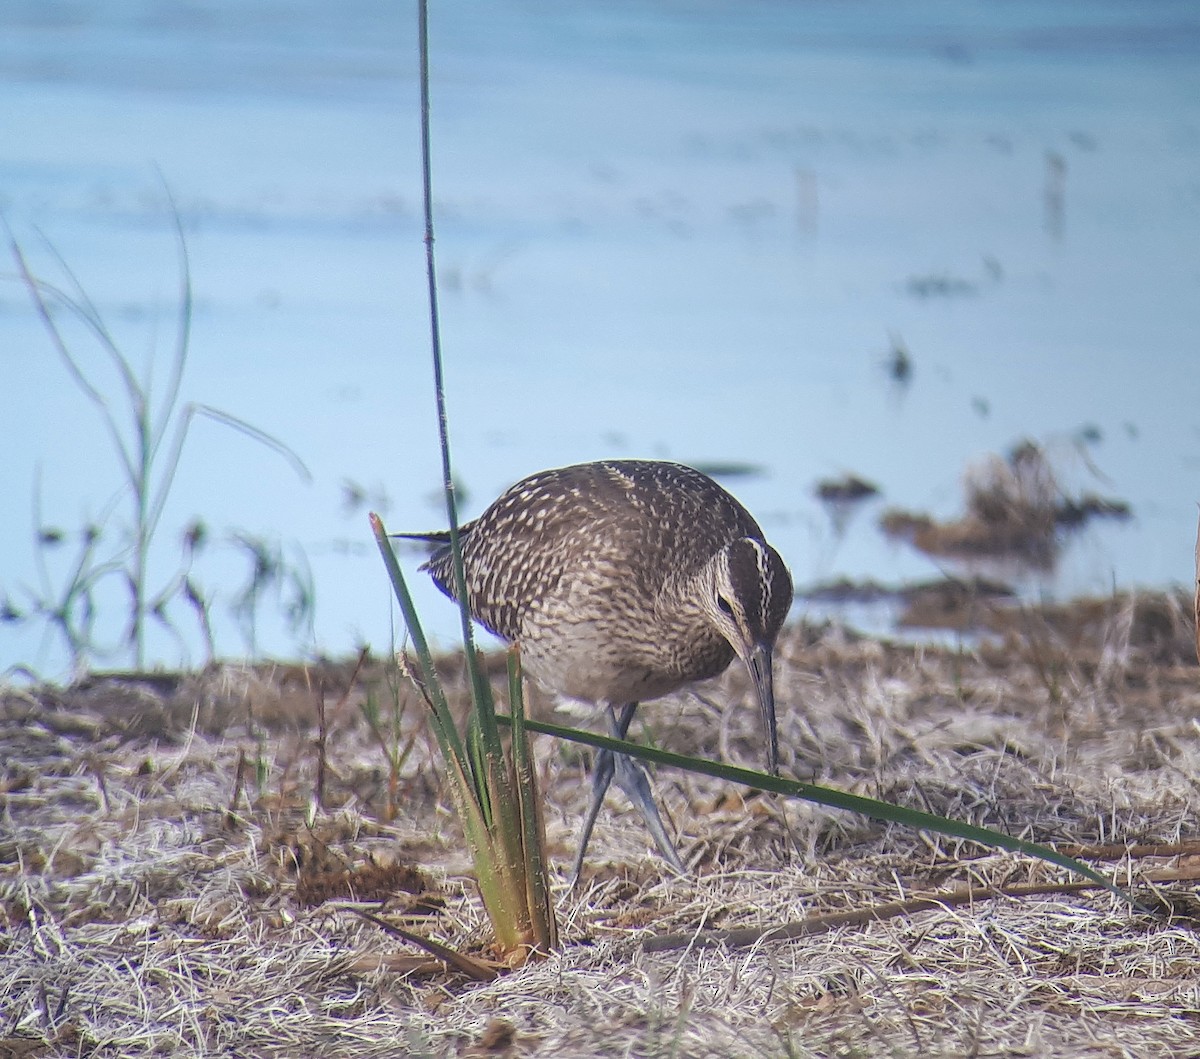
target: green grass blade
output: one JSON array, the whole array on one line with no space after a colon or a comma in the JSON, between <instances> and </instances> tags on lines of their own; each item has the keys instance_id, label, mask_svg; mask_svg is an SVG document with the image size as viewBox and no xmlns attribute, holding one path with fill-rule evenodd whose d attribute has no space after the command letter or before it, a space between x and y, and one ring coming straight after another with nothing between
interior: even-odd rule
<instances>
[{"instance_id":1,"label":"green grass blade","mask_svg":"<svg viewBox=\"0 0 1200 1059\"><path fill-rule=\"evenodd\" d=\"M491 751L499 749L500 743L494 713L487 690L488 685L475 653L452 469L440 329L434 246L428 24L428 1L418 0L418 24L421 154L426 257L427 294L429 310L431 351L443 478L443 490L448 519L455 591L459 606L463 643L466 650L468 671L484 745Z\"/></svg>"},{"instance_id":2,"label":"green grass blade","mask_svg":"<svg viewBox=\"0 0 1200 1059\"><path fill-rule=\"evenodd\" d=\"M557 947L557 927L548 882L548 866L545 854L545 830L543 805L539 792L526 723L519 648L515 645L509 649L507 657L509 700L512 719L512 754L514 781L520 816L522 859L525 871L526 904L530 911L535 942L538 947L547 951Z\"/></svg>"},{"instance_id":3,"label":"green grass blade","mask_svg":"<svg viewBox=\"0 0 1200 1059\"><path fill-rule=\"evenodd\" d=\"M501 854L505 863L505 872L514 873L513 887L524 892L524 858L521 853L522 836L520 821L519 797L510 757L500 737L489 684L486 692L493 736L489 742L487 731L479 724L476 729L484 769L477 787L480 799L487 799L497 853ZM477 722L482 709L473 710L473 721Z\"/></svg>"},{"instance_id":4,"label":"green grass blade","mask_svg":"<svg viewBox=\"0 0 1200 1059\"><path fill-rule=\"evenodd\" d=\"M72 352L58 327L46 298L47 294L62 303L82 322L87 326L110 353L121 364L120 354L101 322L87 315L87 309L76 302L65 292L33 276L20 247L10 235L10 247L22 279L33 301L35 309L55 349L75 383L98 409L114 450L118 455L126 482L132 487L137 481L136 464L107 399L90 380Z\"/></svg>"},{"instance_id":5,"label":"green grass blade","mask_svg":"<svg viewBox=\"0 0 1200 1059\"><path fill-rule=\"evenodd\" d=\"M938 833L1035 857L1076 873L1102 886L1129 904L1138 904L1129 894L1081 862L1040 844L1016 838L995 830L801 781L787 779L706 759L690 757L623 741L581 730L525 719L522 725L529 730L620 753L649 762L739 783L751 787L858 813L874 819ZM513 718L497 715L498 722L514 724Z\"/></svg>"},{"instance_id":6,"label":"green grass blade","mask_svg":"<svg viewBox=\"0 0 1200 1059\"><path fill-rule=\"evenodd\" d=\"M430 649L405 580L381 519L373 513L368 518L409 634L413 642L434 714L434 727L445 759L449 767L452 760L461 772L471 775L471 766L439 680Z\"/></svg>"},{"instance_id":7,"label":"green grass blade","mask_svg":"<svg viewBox=\"0 0 1200 1059\"><path fill-rule=\"evenodd\" d=\"M161 413L152 433L152 448L157 450L168 431L172 411L178 404L190 351L190 342L194 303L189 255L181 217L178 206L164 176L160 170L159 178L169 205L175 234L178 257L179 289L179 309L176 322L176 337L170 372L165 391L160 400Z\"/></svg>"}]
</instances>

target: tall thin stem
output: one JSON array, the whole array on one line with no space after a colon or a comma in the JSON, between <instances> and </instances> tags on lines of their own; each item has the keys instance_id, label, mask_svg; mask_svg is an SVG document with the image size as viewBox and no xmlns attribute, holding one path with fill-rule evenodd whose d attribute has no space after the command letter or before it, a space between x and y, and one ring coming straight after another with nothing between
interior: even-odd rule
<instances>
[{"instance_id":1,"label":"tall thin stem","mask_svg":"<svg viewBox=\"0 0 1200 1059\"><path fill-rule=\"evenodd\" d=\"M427 278L434 382L443 477L443 488L448 518L456 591L459 601L463 638L469 657L473 655L473 641L452 472L441 347L433 229L429 56L428 35L428 0L418 0L418 25L420 68L421 147Z\"/></svg>"}]
</instances>

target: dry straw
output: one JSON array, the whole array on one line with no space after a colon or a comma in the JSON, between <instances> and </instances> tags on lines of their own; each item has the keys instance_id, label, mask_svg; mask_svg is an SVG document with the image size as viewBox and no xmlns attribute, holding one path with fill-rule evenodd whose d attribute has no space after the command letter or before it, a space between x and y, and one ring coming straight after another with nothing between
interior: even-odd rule
<instances>
[{"instance_id":1,"label":"dry straw","mask_svg":"<svg viewBox=\"0 0 1200 1059\"><path fill-rule=\"evenodd\" d=\"M1110 624L1129 630L1115 649L1106 628L1085 635L1057 623L1046 632L1069 657L1056 701L1016 640L957 651L907 647L796 628L781 640L779 682L783 771L1056 843L1076 856L1102 858L1147 902L1156 894L1175 914L1167 920L1134 913L1105 892L1072 890L1067 874L1047 864L805 803L789 808L789 829L763 797L732 797L726 784L698 775L664 771L659 788L693 877L668 876L629 811L602 816L581 893L566 892L566 871L586 793L578 756L553 754L541 773L562 940L556 954L480 986L347 911L356 907L466 953L490 937L457 820L448 811L439 753L414 691L403 715L407 743L395 820L380 823L390 781L374 734L357 709L329 710L324 811L306 827L318 774L316 693L356 706L387 676L378 662L312 672L284 666L131 682L96 678L72 689L0 694L0 1047L36 1055L322 1057L450 1056L513 1031L513 1055L758 1057L905 1054L1106 1057L1188 1054L1200 1013L1200 946L1189 911L1200 850L1195 776L1200 774L1199 702L1188 600L1182 612L1160 600L1150 621L1121 622L1130 601L1113 600ZM744 675L734 672L700 691L646 705L643 724L691 752L757 762L760 738ZM931 904L786 940L647 953L648 939L807 922L968 889L1008 889L1011 896ZM426 882L419 892L301 902L299 885L328 861L352 884L376 871L417 870ZM239 760L261 758L232 809ZM463 680L445 688L456 714L470 695ZM731 704L721 721L708 702Z\"/></svg>"}]
</instances>

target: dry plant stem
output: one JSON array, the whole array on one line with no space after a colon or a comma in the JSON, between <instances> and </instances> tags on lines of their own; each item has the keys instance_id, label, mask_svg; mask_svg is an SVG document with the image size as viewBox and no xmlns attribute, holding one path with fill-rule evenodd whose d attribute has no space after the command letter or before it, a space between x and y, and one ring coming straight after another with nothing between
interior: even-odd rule
<instances>
[{"instance_id":1,"label":"dry plant stem","mask_svg":"<svg viewBox=\"0 0 1200 1059\"><path fill-rule=\"evenodd\" d=\"M227 822L232 823L237 813L238 805L244 790L245 774L248 764L245 749L239 749L233 789L226 813Z\"/></svg>"},{"instance_id":2,"label":"dry plant stem","mask_svg":"<svg viewBox=\"0 0 1200 1059\"><path fill-rule=\"evenodd\" d=\"M317 729L316 737L317 769L314 787L314 798L317 809L324 810L326 776L328 770L327 747L328 723L325 702L325 681L320 679L315 690Z\"/></svg>"},{"instance_id":3,"label":"dry plant stem","mask_svg":"<svg viewBox=\"0 0 1200 1059\"><path fill-rule=\"evenodd\" d=\"M371 650L367 647L362 647L359 652L353 669L346 683L345 689L334 708L330 723L331 727L335 725L347 708L351 698L351 694L357 683L360 674L369 656Z\"/></svg>"},{"instance_id":4,"label":"dry plant stem","mask_svg":"<svg viewBox=\"0 0 1200 1059\"><path fill-rule=\"evenodd\" d=\"M383 729L381 714L370 690L360 708L369 730L388 764L387 798L381 814L387 820L393 820L397 812L401 770L411 754L419 735L415 730L401 746L400 739L399 702L396 688L389 675L383 679L393 697L392 734L391 739ZM424 700L428 703L428 697L422 688L419 676L406 656L396 656L393 664L397 672L406 677L418 690ZM364 649L361 658L365 659L368 652Z\"/></svg>"},{"instance_id":5,"label":"dry plant stem","mask_svg":"<svg viewBox=\"0 0 1200 1059\"><path fill-rule=\"evenodd\" d=\"M359 654L354 668L344 690L333 711L332 718L328 717L325 701L325 682L323 678L319 679L316 691L316 709L318 729L316 739L317 761L317 773L315 787L315 800L318 808L324 809L324 801L326 778L328 769L327 742L329 730L339 719L346 706L368 653L368 649L362 648ZM305 674L307 679L310 672L306 669Z\"/></svg>"},{"instance_id":6,"label":"dry plant stem","mask_svg":"<svg viewBox=\"0 0 1200 1059\"><path fill-rule=\"evenodd\" d=\"M372 923L391 935L424 949L453 969L478 982L491 982L499 975L500 968L461 953L437 942L401 928L357 907L343 906L347 910Z\"/></svg>"},{"instance_id":7,"label":"dry plant stem","mask_svg":"<svg viewBox=\"0 0 1200 1059\"><path fill-rule=\"evenodd\" d=\"M1195 640L1198 661L1200 661L1200 521L1198 521L1197 538L1195 558L1196 591L1194 605Z\"/></svg>"},{"instance_id":8,"label":"dry plant stem","mask_svg":"<svg viewBox=\"0 0 1200 1059\"><path fill-rule=\"evenodd\" d=\"M1200 840L1187 840L1175 843L1163 844L1148 843L1125 845L1117 844L1098 846L1064 845L1057 848L1064 855L1085 860L1119 860L1127 857L1134 859L1200 855Z\"/></svg>"},{"instance_id":9,"label":"dry plant stem","mask_svg":"<svg viewBox=\"0 0 1200 1059\"><path fill-rule=\"evenodd\" d=\"M390 820L394 818L397 808L400 784L400 771L404 763L408 758L417 742L417 733L412 733L401 749L398 745L398 739L395 747L390 743L387 735L380 726L378 717L374 714L367 714L366 719L368 728L388 764L388 775L387 798L383 812L384 819ZM405 668L410 679L421 694L423 700L428 704L428 697L425 693L414 670L406 663Z\"/></svg>"},{"instance_id":10,"label":"dry plant stem","mask_svg":"<svg viewBox=\"0 0 1200 1059\"><path fill-rule=\"evenodd\" d=\"M1023 897L1084 892L1102 888L1095 882L1072 881L1020 884L990 887L970 886L842 912L814 916L798 921L771 927L744 928L724 931L675 933L653 937L642 943L645 952L659 952L683 948L698 949L723 945L734 948L811 936L843 927L855 927L937 908L949 908L1005 897ZM1146 877L1149 882L1188 882L1200 879L1200 869L1154 873Z\"/></svg>"}]
</instances>

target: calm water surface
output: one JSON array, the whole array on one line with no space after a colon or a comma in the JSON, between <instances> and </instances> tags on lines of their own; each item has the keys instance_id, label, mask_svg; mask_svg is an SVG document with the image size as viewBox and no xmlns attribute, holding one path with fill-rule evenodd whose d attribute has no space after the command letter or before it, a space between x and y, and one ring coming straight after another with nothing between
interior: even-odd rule
<instances>
[{"instance_id":1,"label":"calm water surface","mask_svg":"<svg viewBox=\"0 0 1200 1059\"><path fill-rule=\"evenodd\" d=\"M758 515L802 585L841 575L893 582L936 574L928 559L885 543L874 524L884 503L953 515L966 463L1029 436L1048 444L1069 484L1130 501L1135 522L1089 530L1041 590L1067 594L1188 582L1200 483L1200 15L1192 2L893 3L444 3L432 12L438 243L455 458L471 515L508 483L538 468L608 455L761 464L764 474L727 482ZM234 529L277 540L310 564L318 607L308 649L341 652L364 640L383 650L391 633L390 602L361 508L348 511L342 486L354 482L395 529L441 526L420 226L414 10L389 3L246 0L169 5L91 0L12 0L0 9L0 208L39 276L63 282L46 240L67 262L125 350L164 387L179 287L165 184L185 226L196 301L185 397L242 417L294 447L313 474L305 483L276 455L209 421L193 424L153 557L152 577L164 582L177 564L181 528L201 514L215 537L195 573L213 593L218 649L235 656L245 647L226 611L244 580L245 557L222 541ZM22 607L40 583L33 537L35 482L44 523L72 530L102 516L119 492L119 474L102 421L59 362L10 263L0 267L0 368L4 381L0 588ZM885 496L837 538L812 491L817 479L850 471L879 483ZM0 668L23 663L61 675L63 654L34 627L0 625ZM200 660L199 639L154 634L155 661ZM455 630L452 610L422 583L417 600L443 641ZM256 632L262 649L292 655L297 649L267 608ZM895 342L912 355L912 383L898 391L883 366ZM118 391L95 346L73 332L72 343L106 392ZM51 587L66 578L70 547L44 553ZM118 638L120 599L108 599L97 632Z\"/></svg>"}]
</instances>

